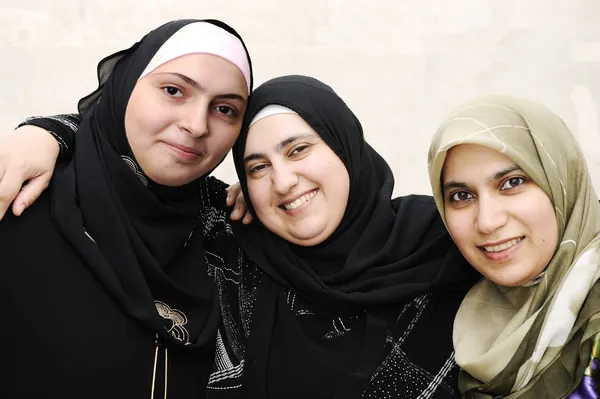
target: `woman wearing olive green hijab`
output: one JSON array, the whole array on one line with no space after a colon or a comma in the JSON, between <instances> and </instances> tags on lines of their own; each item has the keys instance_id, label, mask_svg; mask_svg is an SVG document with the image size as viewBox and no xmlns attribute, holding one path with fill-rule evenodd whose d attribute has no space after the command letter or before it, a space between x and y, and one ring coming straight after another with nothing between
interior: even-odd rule
<instances>
[{"instance_id":1,"label":"woman wearing olive green hijab","mask_svg":"<svg viewBox=\"0 0 600 399\"><path fill-rule=\"evenodd\" d=\"M600 207L582 153L569 129L557 115L542 105L509 96L486 96L464 105L449 115L434 137L428 159L431 184L438 209L451 235L464 256L484 277L466 296L455 318L453 337L457 362L462 369L459 386L465 397L476 398L506 397L533 398L597 398L599 393L596 381L598 335L600 328Z\"/></svg>"}]
</instances>

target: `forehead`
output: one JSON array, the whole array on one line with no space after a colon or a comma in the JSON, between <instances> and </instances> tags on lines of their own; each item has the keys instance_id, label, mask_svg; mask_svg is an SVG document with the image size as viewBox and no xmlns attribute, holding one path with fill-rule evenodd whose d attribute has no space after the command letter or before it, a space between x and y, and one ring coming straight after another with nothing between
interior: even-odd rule
<instances>
[{"instance_id":1,"label":"forehead","mask_svg":"<svg viewBox=\"0 0 600 399\"><path fill-rule=\"evenodd\" d=\"M320 140L320 136L303 118L296 114L276 114L261 119L252 125L249 130L246 142L246 153L251 152L261 152L265 153L273 150L278 144L287 139L297 136L308 136L314 139Z\"/></svg>"},{"instance_id":2,"label":"forehead","mask_svg":"<svg viewBox=\"0 0 600 399\"><path fill-rule=\"evenodd\" d=\"M182 74L192 79L211 92L220 93L234 93L246 97L248 96L247 84L244 75L236 65L229 61L219 56L205 53L195 53L184 55L173 59L161 65L152 71L150 75L165 73L177 73Z\"/></svg>"},{"instance_id":3,"label":"forehead","mask_svg":"<svg viewBox=\"0 0 600 399\"><path fill-rule=\"evenodd\" d=\"M487 178L491 175L506 167L516 163L507 156L493 149L484 146L472 144L462 144L453 147L448 151L442 171L442 179L446 180Z\"/></svg>"}]
</instances>

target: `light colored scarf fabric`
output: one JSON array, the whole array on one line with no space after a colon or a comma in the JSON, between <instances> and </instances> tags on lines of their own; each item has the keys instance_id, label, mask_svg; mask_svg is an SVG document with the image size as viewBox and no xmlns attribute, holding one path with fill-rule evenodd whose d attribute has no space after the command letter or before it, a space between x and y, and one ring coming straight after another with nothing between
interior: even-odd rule
<instances>
[{"instance_id":1,"label":"light colored scarf fabric","mask_svg":"<svg viewBox=\"0 0 600 399\"><path fill-rule=\"evenodd\" d=\"M542 105L509 96L496 95L479 98L462 106L447 117L436 134L431 145L428 159L430 180L437 206L444 221L444 202L441 184L441 175L447 151L460 144L473 144L488 147L508 156L543 189L554 205L559 231L558 247L545 272L533 282L521 287L506 288L484 279L475 285L465 298L456 316L453 336L457 362L463 370L459 385L466 397L481 398L500 396L527 398L563 398L578 385L589 362L594 336L600 332L600 284L596 283L600 276L600 205L589 176L583 154L570 131L558 116Z\"/></svg>"}]
</instances>

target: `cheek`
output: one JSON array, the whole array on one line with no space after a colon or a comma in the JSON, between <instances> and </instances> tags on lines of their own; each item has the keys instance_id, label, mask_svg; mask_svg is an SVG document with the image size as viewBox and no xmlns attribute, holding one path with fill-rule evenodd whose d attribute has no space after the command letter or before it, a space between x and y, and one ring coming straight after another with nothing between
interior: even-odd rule
<instances>
[{"instance_id":1,"label":"cheek","mask_svg":"<svg viewBox=\"0 0 600 399\"><path fill-rule=\"evenodd\" d=\"M344 214L346 209L348 200L350 193L350 180L347 170L341 161L330 161L326 163L318 165L312 164L310 166L315 181L323 190L331 207L330 211L337 217Z\"/></svg>"},{"instance_id":2,"label":"cheek","mask_svg":"<svg viewBox=\"0 0 600 399\"><path fill-rule=\"evenodd\" d=\"M257 214L261 214L265 207L265 203L268 201L269 195L269 188L265 186L265 184L259 180L253 180L248 177L247 183L250 200Z\"/></svg>"},{"instance_id":3,"label":"cheek","mask_svg":"<svg viewBox=\"0 0 600 399\"><path fill-rule=\"evenodd\" d=\"M239 135L241 128L241 122L234 124L229 124L221 120L216 120L209 127L210 137L212 142L210 146L211 148L215 148L220 153L224 153L223 156L232 148ZM249 184L251 180L248 180Z\"/></svg>"},{"instance_id":4,"label":"cheek","mask_svg":"<svg viewBox=\"0 0 600 399\"><path fill-rule=\"evenodd\" d=\"M238 123L234 125L226 125L224 129L223 129L221 141L223 147L228 151L231 149L239 136L241 128L241 123Z\"/></svg>"},{"instance_id":5,"label":"cheek","mask_svg":"<svg viewBox=\"0 0 600 399\"><path fill-rule=\"evenodd\" d=\"M322 185L324 190L334 195L337 201L343 200L345 204L348 199L350 191L350 180L348 172L344 164L331 150L328 149L307 158L307 162L305 166L308 176L313 176L316 183Z\"/></svg>"},{"instance_id":6,"label":"cheek","mask_svg":"<svg viewBox=\"0 0 600 399\"><path fill-rule=\"evenodd\" d=\"M460 214L452 210L446 209L446 220L447 228L452 238L457 246L461 252L471 247L470 243L470 239L471 233L467 219L467 215Z\"/></svg>"},{"instance_id":7,"label":"cheek","mask_svg":"<svg viewBox=\"0 0 600 399\"><path fill-rule=\"evenodd\" d=\"M342 165L343 169L340 172L336 174L336 181L338 185L337 189L338 193L338 197L340 204L339 208L339 212L342 216L345 213L350 193L350 180L346 168Z\"/></svg>"},{"instance_id":8,"label":"cheek","mask_svg":"<svg viewBox=\"0 0 600 399\"><path fill-rule=\"evenodd\" d=\"M552 204L545 194L543 194L529 202L529 206L527 210L535 210L534 212L523 210L524 219L529 216L532 233L538 237L539 243L553 253L558 241L558 227L556 219L556 215Z\"/></svg>"},{"instance_id":9,"label":"cheek","mask_svg":"<svg viewBox=\"0 0 600 399\"><path fill-rule=\"evenodd\" d=\"M127 137L134 152L136 147L140 147L147 141L151 140L167 127L174 118L174 112L167 105L158 103L149 98L143 98L143 95L134 93L127 107L125 118L125 125Z\"/></svg>"}]
</instances>

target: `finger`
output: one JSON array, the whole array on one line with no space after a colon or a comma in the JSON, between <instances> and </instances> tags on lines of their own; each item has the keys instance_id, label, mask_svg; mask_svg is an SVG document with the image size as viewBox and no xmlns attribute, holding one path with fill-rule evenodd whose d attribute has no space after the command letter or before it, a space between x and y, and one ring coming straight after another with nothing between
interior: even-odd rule
<instances>
[{"instance_id":1,"label":"finger","mask_svg":"<svg viewBox=\"0 0 600 399\"><path fill-rule=\"evenodd\" d=\"M253 218L250 212L248 211L246 211L245 215L242 221L243 224L250 224L253 220Z\"/></svg>"},{"instance_id":2,"label":"finger","mask_svg":"<svg viewBox=\"0 0 600 399\"><path fill-rule=\"evenodd\" d=\"M244 214L247 210L247 208L245 200L242 194L240 192L237 197L235 201L234 208L235 213L236 211L236 215L239 214L240 218L241 219Z\"/></svg>"},{"instance_id":3,"label":"finger","mask_svg":"<svg viewBox=\"0 0 600 399\"><path fill-rule=\"evenodd\" d=\"M32 205L41 194L48 186L51 178L51 174L45 174L32 179L23 186L14 200L12 209L14 214L17 216L21 215L25 209Z\"/></svg>"},{"instance_id":4,"label":"finger","mask_svg":"<svg viewBox=\"0 0 600 399\"><path fill-rule=\"evenodd\" d=\"M230 215L230 219L234 221L237 221L241 219L243 215L238 209L234 209L231 213Z\"/></svg>"},{"instance_id":5,"label":"finger","mask_svg":"<svg viewBox=\"0 0 600 399\"><path fill-rule=\"evenodd\" d=\"M227 187L226 191L227 193L227 204L228 206L232 206L234 201L238 199L241 194L243 196L240 183L239 182L231 185Z\"/></svg>"},{"instance_id":6,"label":"finger","mask_svg":"<svg viewBox=\"0 0 600 399\"><path fill-rule=\"evenodd\" d=\"M226 199L226 205L228 206L232 206L234 202L234 197L232 194L231 189L230 191L231 186L226 189L227 196Z\"/></svg>"},{"instance_id":7,"label":"finger","mask_svg":"<svg viewBox=\"0 0 600 399\"><path fill-rule=\"evenodd\" d=\"M3 218L7 210L20 190L22 186L24 179L21 175L17 173L12 173L9 169L4 175L0 181L0 220Z\"/></svg>"}]
</instances>

